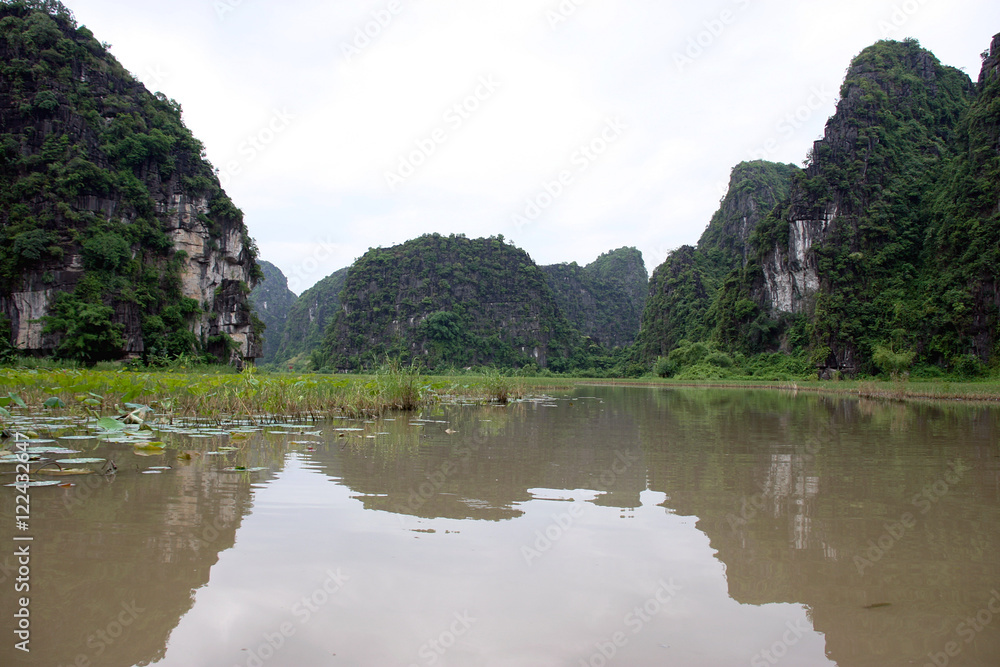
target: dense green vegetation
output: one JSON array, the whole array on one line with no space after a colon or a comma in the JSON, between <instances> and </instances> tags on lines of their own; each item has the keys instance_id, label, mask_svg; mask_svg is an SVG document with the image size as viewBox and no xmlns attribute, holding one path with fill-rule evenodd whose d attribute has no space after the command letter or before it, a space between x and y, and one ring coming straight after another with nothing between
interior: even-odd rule
<instances>
[{"instance_id":1,"label":"dense green vegetation","mask_svg":"<svg viewBox=\"0 0 1000 667\"><path fill-rule=\"evenodd\" d=\"M345 268L338 271L318 282L300 295L289 310L279 346L273 361L279 364L290 364L299 371L323 367L322 354L321 350L325 336L340 308L340 295L346 282L349 269Z\"/></svg>"},{"instance_id":2,"label":"dense green vegetation","mask_svg":"<svg viewBox=\"0 0 1000 667\"><path fill-rule=\"evenodd\" d=\"M611 349L632 345L639 330L641 317L648 293L648 276L641 253L636 248L622 248L601 255L589 265L580 267L576 262L542 267L557 304L572 326L601 346Z\"/></svg>"},{"instance_id":3,"label":"dense green vegetation","mask_svg":"<svg viewBox=\"0 0 1000 667\"><path fill-rule=\"evenodd\" d=\"M211 351L225 357L231 344L224 337L194 336L194 321L203 319L205 331L219 313L220 303L191 303L182 292L181 277L186 257L175 250L167 222L178 195L206 201L208 210L199 216L216 248L226 230L239 229L245 249L248 280L253 279L255 248L242 223L242 214L222 190L210 164L203 157L203 146L182 123L180 105L160 94L152 94L133 78L61 3L52 1L6 0L0 3L0 295L9 321L20 317L8 297L15 292L56 291L45 326L42 351L86 362L140 355L155 358ZM249 318L239 285L222 285L220 296Z\"/></svg>"},{"instance_id":4,"label":"dense green vegetation","mask_svg":"<svg viewBox=\"0 0 1000 667\"><path fill-rule=\"evenodd\" d=\"M792 176L799 171L795 166L759 161L741 163L733 169L727 194L696 247L684 246L673 252L663 264L655 270L650 283L650 294L638 343L638 353L647 360L667 355L683 340L710 340L716 319L709 314L729 273L744 266L750 242L761 222L776 205L790 195Z\"/></svg>"},{"instance_id":5,"label":"dense green vegetation","mask_svg":"<svg viewBox=\"0 0 1000 667\"><path fill-rule=\"evenodd\" d=\"M258 260L263 277L251 293L249 298L254 310L265 328L265 333L260 362L273 362L282 341L289 312L298 297L288 288L287 278L277 267L267 261Z\"/></svg>"},{"instance_id":6,"label":"dense green vegetation","mask_svg":"<svg viewBox=\"0 0 1000 667\"><path fill-rule=\"evenodd\" d=\"M1000 40L996 41L977 88L963 72L943 65L914 41L880 42L862 52L848 69L836 115L829 121L824 139L816 143L805 170L759 162L735 168L730 192L697 248L678 249L653 275L650 298L639 339L639 353L671 375L679 370L667 361L691 340L732 359L779 352L828 377L837 374L976 377L1000 362L998 331L1000 308L996 277L1000 261L1000 157L996 149L1000 127L1000 78L995 71ZM716 365L701 363L700 375L732 373ZM726 219L752 221L738 230ZM750 192L756 206L736 194Z\"/></svg>"},{"instance_id":7,"label":"dense green vegetation","mask_svg":"<svg viewBox=\"0 0 1000 667\"><path fill-rule=\"evenodd\" d=\"M341 416L374 416L389 410L409 410L447 398L505 404L524 395L524 381L491 372L474 378L430 378L413 369L389 361L364 376L295 375L259 373L251 366L238 373L229 368L179 368L175 371L131 372L116 370L65 368L0 368L0 430L13 407L46 412L60 411L97 416L127 414L129 405L149 406L168 418L209 418L219 421L263 422L291 417L318 419Z\"/></svg>"},{"instance_id":8,"label":"dense green vegetation","mask_svg":"<svg viewBox=\"0 0 1000 667\"><path fill-rule=\"evenodd\" d=\"M542 272L524 251L505 243L503 237L471 240L461 236L447 236L428 235L392 248L370 250L351 267L342 295L342 307L328 332L324 353L327 366L353 370L365 367L387 354L405 361L418 360L428 368L493 364L511 368L534 364L543 367L570 356L575 340L573 330L559 311Z\"/></svg>"},{"instance_id":9,"label":"dense green vegetation","mask_svg":"<svg viewBox=\"0 0 1000 667\"><path fill-rule=\"evenodd\" d=\"M359 370L381 362L386 355L407 364L415 363L433 373L455 373L471 367L479 371L494 367L517 371L521 375L564 373L592 377L638 377L649 371L649 367L634 360L631 345L607 346L573 326L587 324L589 312L598 318L587 326L597 325L612 338L628 336L628 322L611 322L607 314L637 313L633 305L643 291L639 282L646 282L640 253L630 248L606 254L584 270L572 265L540 269L524 251L506 243L502 237L475 239L427 235L393 248L371 250L351 267L339 299L339 308L327 333L323 348L310 356L314 369ZM567 292L586 284L586 308L563 294L565 310L551 285L554 275L572 277ZM332 299L331 286L321 286L326 303ZM312 299L302 307L313 309ZM625 300L611 305L611 299Z\"/></svg>"}]
</instances>

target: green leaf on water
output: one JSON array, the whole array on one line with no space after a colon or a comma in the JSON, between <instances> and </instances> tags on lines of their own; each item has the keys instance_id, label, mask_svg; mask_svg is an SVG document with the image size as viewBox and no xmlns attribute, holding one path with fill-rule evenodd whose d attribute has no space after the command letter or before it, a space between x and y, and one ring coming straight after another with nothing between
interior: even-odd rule
<instances>
[{"instance_id":1,"label":"green leaf on water","mask_svg":"<svg viewBox=\"0 0 1000 667\"><path fill-rule=\"evenodd\" d=\"M133 446L136 450L149 451L157 451L161 450L165 447L165 443L156 441L157 442L147 442L141 444L137 443Z\"/></svg>"},{"instance_id":2,"label":"green leaf on water","mask_svg":"<svg viewBox=\"0 0 1000 667\"><path fill-rule=\"evenodd\" d=\"M85 405L95 407L99 407L103 404L100 400L92 398L88 398L81 401Z\"/></svg>"},{"instance_id":3,"label":"green leaf on water","mask_svg":"<svg viewBox=\"0 0 1000 667\"><path fill-rule=\"evenodd\" d=\"M58 397L53 396L47 400L43 403L44 407L51 409L56 408L65 408L66 404Z\"/></svg>"},{"instance_id":4,"label":"green leaf on water","mask_svg":"<svg viewBox=\"0 0 1000 667\"><path fill-rule=\"evenodd\" d=\"M0 407L0 416L2 416L8 418L12 417L11 413L9 411L2 407Z\"/></svg>"},{"instance_id":5,"label":"green leaf on water","mask_svg":"<svg viewBox=\"0 0 1000 667\"><path fill-rule=\"evenodd\" d=\"M105 417L97 420L96 425L107 431L111 431L116 432L124 430L124 424L110 417Z\"/></svg>"},{"instance_id":6,"label":"green leaf on water","mask_svg":"<svg viewBox=\"0 0 1000 667\"><path fill-rule=\"evenodd\" d=\"M10 400L14 402L18 406L23 408L27 407L26 403L16 394L10 391L9 396Z\"/></svg>"}]
</instances>

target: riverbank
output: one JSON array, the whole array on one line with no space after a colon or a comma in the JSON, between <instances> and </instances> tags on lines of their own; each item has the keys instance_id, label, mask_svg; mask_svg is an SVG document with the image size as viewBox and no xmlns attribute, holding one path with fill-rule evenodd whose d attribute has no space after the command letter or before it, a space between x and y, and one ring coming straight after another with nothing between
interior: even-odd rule
<instances>
[{"instance_id":1,"label":"riverbank","mask_svg":"<svg viewBox=\"0 0 1000 667\"><path fill-rule=\"evenodd\" d=\"M166 418L191 417L220 421L232 420L254 422L283 418L322 419L333 417L373 417L390 410L410 410L444 400L505 403L523 397L524 385L520 380L494 373L471 378L434 378L421 375L412 370L390 365L376 373L364 376L267 374L255 372L252 368L242 373L234 373L221 369L170 371L152 371L0 368L0 418L9 410L45 411L52 414L85 413L95 416L116 416L143 406L151 408Z\"/></svg>"},{"instance_id":2,"label":"riverbank","mask_svg":"<svg viewBox=\"0 0 1000 667\"><path fill-rule=\"evenodd\" d=\"M474 402L503 404L530 394L589 386L625 386L675 388L719 388L831 393L883 400L952 400L1000 403L1000 381L964 382L932 381L889 382L881 381L728 381L688 382L655 378L606 380L600 379L544 377L532 378L510 377L495 371L479 375L427 376L391 364L375 374L362 376L247 372L235 373L213 368L176 371L0 368L0 419L10 410L43 411L53 415L78 413L96 416L119 416L138 406L147 406L168 419L175 417L254 422L288 418L321 420L332 417L373 417L390 410L410 410L441 402Z\"/></svg>"},{"instance_id":3,"label":"riverbank","mask_svg":"<svg viewBox=\"0 0 1000 667\"><path fill-rule=\"evenodd\" d=\"M572 379L563 384L562 379L544 378L530 379L525 380L529 388L580 386L629 386L683 388L719 388L772 390L828 393L857 396L864 398L896 400L954 400L988 402L1000 402L1000 380L987 380L974 382L964 381L887 381L879 380L833 381L807 380L776 382L772 381L728 380L697 382L644 378L636 379L604 380Z\"/></svg>"}]
</instances>

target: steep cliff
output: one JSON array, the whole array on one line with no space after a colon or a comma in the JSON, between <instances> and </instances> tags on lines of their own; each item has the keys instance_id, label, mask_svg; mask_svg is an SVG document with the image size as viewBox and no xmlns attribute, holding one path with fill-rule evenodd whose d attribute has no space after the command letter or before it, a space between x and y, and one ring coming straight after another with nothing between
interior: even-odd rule
<instances>
[{"instance_id":1,"label":"steep cliff","mask_svg":"<svg viewBox=\"0 0 1000 667\"><path fill-rule=\"evenodd\" d=\"M735 271L741 271L748 261L751 238L762 221L780 201L788 197L793 175L799 171L796 166L759 161L741 163L732 170L727 193L696 247L684 246L672 252L665 262L655 270L649 284L649 298L642 317L642 328L638 338L638 353L647 360L666 355L682 340L704 340L715 326L710 314L711 305L726 276Z\"/></svg>"},{"instance_id":2,"label":"steep cliff","mask_svg":"<svg viewBox=\"0 0 1000 667\"><path fill-rule=\"evenodd\" d=\"M340 309L340 295L344 287L350 269L344 268L318 282L311 288L303 292L289 309L278 349L273 360L278 363L283 363L303 355L307 357L321 348L326 333Z\"/></svg>"},{"instance_id":3,"label":"steep cliff","mask_svg":"<svg viewBox=\"0 0 1000 667\"><path fill-rule=\"evenodd\" d=\"M159 94L153 95L123 69L86 27L78 27L70 12L57 1L26 0L0 3L0 310L10 329L12 342L25 352L60 355L84 361L207 352L236 363L259 355L258 329L247 300L252 283L259 277L254 246L238 210L222 190L200 144L182 123L180 105Z\"/></svg>"},{"instance_id":4,"label":"steep cliff","mask_svg":"<svg viewBox=\"0 0 1000 667\"><path fill-rule=\"evenodd\" d=\"M908 348L916 346L923 329L918 307L924 238L932 220L932 203L954 156L956 128L972 97L973 84L962 71L945 66L913 40L902 42L879 42L856 57L848 71L836 113L827 124L824 138L815 144L807 172L794 182L789 207L758 240L757 251L764 282L751 298L774 320L786 313L806 315L811 321L811 340L817 362L825 368L853 373L864 368L878 347Z\"/></svg>"},{"instance_id":5,"label":"steep cliff","mask_svg":"<svg viewBox=\"0 0 1000 667\"><path fill-rule=\"evenodd\" d=\"M298 297L288 287L287 278L279 268L268 262L258 260L263 276L250 295L251 305L265 327L261 362L274 362L283 337L289 312Z\"/></svg>"},{"instance_id":6,"label":"steep cliff","mask_svg":"<svg viewBox=\"0 0 1000 667\"><path fill-rule=\"evenodd\" d=\"M542 267L557 304L570 323L585 336L608 348L627 347L635 341L648 291L648 275L640 252L634 248L622 248L604 254L587 266L581 267L575 263L563 264Z\"/></svg>"},{"instance_id":7,"label":"steep cliff","mask_svg":"<svg viewBox=\"0 0 1000 667\"><path fill-rule=\"evenodd\" d=\"M423 361L429 367L492 364L518 366L533 363L545 368L553 356L567 357L576 336L560 312L543 273L524 251L505 243L502 238L476 239L435 234L418 238L403 245L369 251L351 268L341 298L341 309L330 328L324 348L330 364L338 368L357 368L378 362L385 353Z\"/></svg>"},{"instance_id":8,"label":"steep cliff","mask_svg":"<svg viewBox=\"0 0 1000 667\"><path fill-rule=\"evenodd\" d=\"M922 353L932 361L943 363L962 361L971 356L983 363L1000 360L1000 170L1000 35L996 35L984 57L975 100L956 131L956 154L933 208L934 222L928 234L925 282L928 286L924 309L929 334L923 345Z\"/></svg>"},{"instance_id":9,"label":"steep cliff","mask_svg":"<svg viewBox=\"0 0 1000 667\"><path fill-rule=\"evenodd\" d=\"M712 338L730 348L746 352L808 348L822 374L905 370L915 361L965 373L996 356L997 300L997 128L996 41L985 62L978 88L963 72L944 65L912 39L901 42L880 42L858 54L848 70L835 115L828 121L824 137L814 144L806 170L794 175L790 195L759 223L749 239L743 268L727 277L711 308Z\"/></svg>"}]
</instances>

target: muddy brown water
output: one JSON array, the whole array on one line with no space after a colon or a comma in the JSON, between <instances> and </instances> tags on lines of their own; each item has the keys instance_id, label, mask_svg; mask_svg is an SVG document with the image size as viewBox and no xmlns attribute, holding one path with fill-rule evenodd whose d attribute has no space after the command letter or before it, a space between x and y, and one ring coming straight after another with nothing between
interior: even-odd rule
<instances>
[{"instance_id":1,"label":"muddy brown water","mask_svg":"<svg viewBox=\"0 0 1000 667\"><path fill-rule=\"evenodd\" d=\"M56 440L84 456L115 459L117 475L61 478L73 487L31 488L30 529L16 530L14 489L0 486L0 665L209 666L592 666L994 666L1000 664L1000 409L960 404L901 404L781 392L587 387L505 407L445 405L372 423L349 421L265 427L241 440L208 432L158 434L169 446L160 456L137 456L130 444ZM30 536L30 593L17 593L16 536ZM30 654L15 649L20 596L30 595ZM224 471L236 466L265 468L256 472ZM177 457L181 450L200 452L189 461Z\"/></svg>"}]
</instances>

